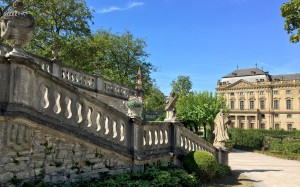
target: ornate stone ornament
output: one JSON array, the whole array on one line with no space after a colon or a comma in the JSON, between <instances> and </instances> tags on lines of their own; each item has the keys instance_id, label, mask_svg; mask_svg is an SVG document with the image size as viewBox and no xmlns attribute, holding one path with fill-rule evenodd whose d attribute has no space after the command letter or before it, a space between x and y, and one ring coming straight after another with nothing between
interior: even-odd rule
<instances>
[{"instance_id":1,"label":"ornate stone ornament","mask_svg":"<svg viewBox=\"0 0 300 187\"><path fill-rule=\"evenodd\" d=\"M7 40L12 47L13 47L13 51L9 52L11 53L6 54L7 57L12 55L13 56L27 56L23 49L22 48L28 44L32 38L34 29L35 27L35 22L34 17L30 14L23 12L24 7L24 3L20 0L16 0L13 4L14 11L11 11L2 16L0 20L1 24L1 37Z\"/></svg>"},{"instance_id":2,"label":"ornate stone ornament","mask_svg":"<svg viewBox=\"0 0 300 187\"><path fill-rule=\"evenodd\" d=\"M166 102L165 110L166 112L166 119L165 117L164 121L177 121L176 112L176 102L178 97L177 96L176 97L174 92L171 92L169 97L167 101Z\"/></svg>"}]
</instances>

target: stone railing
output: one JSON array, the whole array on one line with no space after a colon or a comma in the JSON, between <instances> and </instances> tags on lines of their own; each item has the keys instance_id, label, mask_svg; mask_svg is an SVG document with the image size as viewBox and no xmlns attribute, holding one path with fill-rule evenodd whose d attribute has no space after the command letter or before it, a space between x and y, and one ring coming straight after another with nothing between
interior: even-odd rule
<instances>
[{"instance_id":1,"label":"stone railing","mask_svg":"<svg viewBox=\"0 0 300 187\"><path fill-rule=\"evenodd\" d=\"M34 63L41 67L45 71L80 88L111 96L126 100L132 95L136 95L136 91L123 86L117 84L102 77L98 76L91 75L84 72L73 69L64 65L60 63L50 61L36 56L32 56L33 63Z\"/></svg>"},{"instance_id":2,"label":"stone railing","mask_svg":"<svg viewBox=\"0 0 300 187\"><path fill-rule=\"evenodd\" d=\"M53 76L41 68L48 65L37 66L27 59L10 57L9 59L2 57L0 60L0 82L1 86L0 95L0 115L5 116L20 116L59 131L113 151L131 158L139 160L146 160L152 158L158 158L177 155L182 155L194 150L204 150L209 152L217 157L217 150L210 144L184 127L181 123L161 122L142 122L136 118L131 118L119 111L96 99L88 94L58 78ZM72 79L76 80L77 75L70 71L64 75ZM93 83L88 77L85 79L90 81L89 86Z\"/></svg>"}]
</instances>

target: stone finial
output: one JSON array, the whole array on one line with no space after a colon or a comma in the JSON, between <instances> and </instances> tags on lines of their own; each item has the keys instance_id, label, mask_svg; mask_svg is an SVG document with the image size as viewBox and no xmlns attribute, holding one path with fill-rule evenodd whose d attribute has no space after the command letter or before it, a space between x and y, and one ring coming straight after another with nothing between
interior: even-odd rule
<instances>
[{"instance_id":1,"label":"stone finial","mask_svg":"<svg viewBox=\"0 0 300 187\"><path fill-rule=\"evenodd\" d=\"M7 57L12 55L13 56L20 56L25 57L27 56L23 49L22 48L28 44L32 38L34 29L35 27L35 22L34 17L30 14L23 12L24 8L24 3L20 0L15 0L13 4L14 11L11 11L2 16L0 20L1 24L1 36L2 38L7 40L9 44L13 47L13 49L10 53L6 54Z\"/></svg>"},{"instance_id":2,"label":"stone finial","mask_svg":"<svg viewBox=\"0 0 300 187\"><path fill-rule=\"evenodd\" d=\"M142 77L142 75L141 68L139 67L136 80L136 84L135 89L138 90L143 90Z\"/></svg>"},{"instance_id":3,"label":"stone finial","mask_svg":"<svg viewBox=\"0 0 300 187\"><path fill-rule=\"evenodd\" d=\"M52 61L57 61L58 59L58 55L59 49L57 45L53 45L52 47L51 45L51 50L53 58L52 57Z\"/></svg>"}]
</instances>

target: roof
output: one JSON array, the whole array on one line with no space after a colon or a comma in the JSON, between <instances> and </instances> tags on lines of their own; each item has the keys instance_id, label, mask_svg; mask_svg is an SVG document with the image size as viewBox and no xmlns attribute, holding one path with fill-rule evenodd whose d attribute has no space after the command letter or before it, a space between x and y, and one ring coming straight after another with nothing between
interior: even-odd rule
<instances>
[{"instance_id":1,"label":"roof","mask_svg":"<svg viewBox=\"0 0 300 187\"><path fill-rule=\"evenodd\" d=\"M273 81L280 80L300 80L300 73L296 73L298 74L286 74L276 75L272 75L271 77Z\"/></svg>"},{"instance_id":2,"label":"roof","mask_svg":"<svg viewBox=\"0 0 300 187\"><path fill-rule=\"evenodd\" d=\"M264 75L267 73L261 70L262 69L254 68L247 68L245 69L238 69L227 75L222 78L226 78L239 77L248 76L260 75Z\"/></svg>"}]
</instances>

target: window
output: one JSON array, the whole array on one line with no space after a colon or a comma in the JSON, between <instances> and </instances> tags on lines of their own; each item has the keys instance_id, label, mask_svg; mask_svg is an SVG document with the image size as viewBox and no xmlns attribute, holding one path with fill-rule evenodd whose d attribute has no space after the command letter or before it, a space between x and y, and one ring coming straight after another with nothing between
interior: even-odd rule
<instances>
[{"instance_id":1,"label":"window","mask_svg":"<svg viewBox=\"0 0 300 187\"><path fill-rule=\"evenodd\" d=\"M287 126L287 130L290 131L294 130L293 129L293 125L292 124L288 124Z\"/></svg>"},{"instance_id":2,"label":"window","mask_svg":"<svg viewBox=\"0 0 300 187\"><path fill-rule=\"evenodd\" d=\"M254 109L254 101L252 100L250 100L250 109Z\"/></svg>"},{"instance_id":3,"label":"window","mask_svg":"<svg viewBox=\"0 0 300 187\"><path fill-rule=\"evenodd\" d=\"M260 109L265 109L265 101L264 100L260 100Z\"/></svg>"},{"instance_id":4,"label":"window","mask_svg":"<svg viewBox=\"0 0 300 187\"><path fill-rule=\"evenodd\" d=\"M260 129L265 129L265 123L261 123L260 125Z\"/></svg>"},{"instance_id":5,"label":"window","mask_svg":"<svg viewBox=\"0 0 300 187\"><path fill-rule=\"evenodd\" d=\"M274 117L277 118L279 117L279 114L274 114Z\"/></svg>"},{"instance_id":6,"label":"window","mask_svg":"<svg viewBox=\"0 0 300 187\"><path fill-rule=\"evenodd\" d=\"M287 118L292 118L292 114L287 114Z\"/></svg>"},{"instance_id":7,"label":"window","mask_svg":"<svg viewBox=\"0 0 300 187\"><path fill-rule=\"evenodd\" d=\"M254 95L254 92L252 91L249 92L250 95Z\"/></svg>"},{"instance_id":8,"label":"window","mask_svg":"<svg viewBox=\"0 0 300 187\"><path fill-rule=\"evenodd\" d=\"M291 90L286 90L286 94L291 94L292 93Z\"/></svg>"},{"instance_id":9,"label":"window","mask_svg":"<svg viewBox=\"0 0 300 187\"><path fill-rule=\"evenodd\" d=\"M273 93L274 95L278 95L279 93L279 91L278 90L274 90Z\"/></svg>"},{"instance_id":10,"label":"window","mask_svg":"<svg viewBox=\"0 0 300 187\"><path fill-rule=\"evenodd\" d=\"M240 92L240 96L243 96L244 94L244 92Z\"/></svg>"},{"instance_id":11,"label":"window","mask_svg":"<svg viewBox=\"0 0 300 187\"><path fill-rule=\"evenodd\" d=\"M240 109L243 110L244 110L244 101L240 101Z\"/></svg>"},{"instance_id":12,"label":"window","mask_svg":"<svg viewBox=\"0 0 300 187\"><path fill-rule=\"evenodd\" d=\"M265 114L261 114L261 118L265 118Z\"/></svg>"},{"instance_id":13,"label":"window","mask_svg":"<svg viewBox=\"0 0 300 187\"><path fill-rule=\"evenodd\" d=\"M235 102L232 100L230 102L230 109L234 109Z\"/></svg>"},{"instance_id":14,"label":"window","mask_svg":"<svg viewBox=\"0 0 300 187\"><path fill-rule=\"evenodd\" d=\"M279 124L275 124L275 129L278 130L279 130L280 126Z\"/></svg>"},{"instance_id":15,"label":"window","mask_svg":"<svg viewBox=\"0 0 300 187\"><path fill-rule=\"evenodd\" d=\"M287 110L291 110L292 108L292 104L291 100L286 100L286 108Z\"/></svg>"},{"instance_id":16,"label":"window","mask_svg":"<svg viewBox=\"0 0 300 187\"><path fill-rule=\"evenodd\" d=\"M279 100L274 100L274 107L273 105L274 109L279 109Z\"/></svg>"},{"instance_id":17,"label":"window","mask_svg":"<svg viewBox=\"0 0 300 187\"><path fill-rule=\"evenodd\" d=\"M230 96L234 96L234 92L232 92L231 91Z\"/></svg>"},{"instance_id":18,"label":"window","mask_svg":"<svg viewBox=\"0 0 300 187\"><path fill-rule=\"evenodd\" d=\"M264 91L260 91L260 95L264 95Z\"/></svg>"},{"instance_id":19,"label":"window","mask_svg":"<svg viewBox=\"0 0 300 187\"><path fill-rule=\"evenodd\" d=\"M254 129L254 123L250 123L250 129Z\"/></svg>"},{"instance_id":20,"label":"window","mask_svg":"<svg viewBox=\"0 0 300 187\"><path fill-rule=\"evenodd\" d=\"M240 123L240 128L244 129L242 128L244 128L244 123Z\"/></svg>"}]
</instances>

